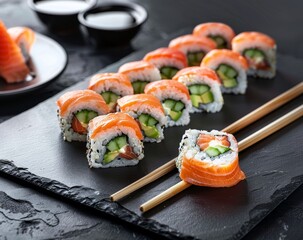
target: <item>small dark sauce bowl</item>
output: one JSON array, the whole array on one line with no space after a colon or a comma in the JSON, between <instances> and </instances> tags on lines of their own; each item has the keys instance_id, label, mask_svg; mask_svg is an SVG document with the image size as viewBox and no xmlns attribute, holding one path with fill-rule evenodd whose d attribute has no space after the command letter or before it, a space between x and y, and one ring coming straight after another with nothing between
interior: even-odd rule
<instances>
[{"instance_id":1,"label":"small dark sauce bowl","mask_svg":"<svg viewBox=\"0 0 303 240\"><path fill-rule=\"evenodd\" d=\"M97 6L88 10L82 12L78 14L78 19L80 23L86 31L89 36L90 40L96 47L113 46L123 46L129 44L132 39L138 32L143 24L147 20L148 16L147 10L138 4L133 3L129 2L114 2L103 2ZM134 21L127 26L115 27L111 27L109 26L105 27L100 24L100 26L90 23L87 19L88 16L93 14L112 13L110 12L128 13Z\"/></svg>"},{"instance_id":2,"label":"small dark sauce bowl","mask_svg":"<svg viewBox=\"0 0 303 240\"><path fill-rule=\"evenodd\" d=\"M68 12L63 12L59 10L58 12L57 12L53 10L47 11L49 10L39 8L39 6L37 6L37 3L42 2L48 0L28 0L28 5L37 15L40 20L52 31L63 35L67 35L76 31L80 32L79 31L79 28L78 15L80 11L84 11L93 7L97 4L97 0L78 0L79 2L83 2L87 3L87 7L84 8L78 11Z\"/></svg>"}]
</instances>

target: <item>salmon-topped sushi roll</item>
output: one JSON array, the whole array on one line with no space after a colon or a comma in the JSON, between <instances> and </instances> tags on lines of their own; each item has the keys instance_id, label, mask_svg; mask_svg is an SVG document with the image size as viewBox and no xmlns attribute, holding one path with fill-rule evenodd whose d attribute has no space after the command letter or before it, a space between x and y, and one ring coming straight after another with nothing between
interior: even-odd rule
<instances>
[{"instance_id":1,"label":"salmon-topped sushi roll","mask_svg":"<svg viewBox=\"0 0 303 240\"><path fill-rule=\"evenodd\" d=\"M166 80L163 80L150 83L146 86L145 91L146 94L151 94L158 98L161 102L165 112L167 119L166 127L171 126L176 126L185 125L189 124L190 120L189 112L192 106L191 103L189 92L185 85L177 81Z\"/></svg>"},{"instance_id":2,"label":"salmon-topped sushi roll","mask_svg":"<svg viewBox=\"0 0 303 240\"><path fill-rule=\"evenodd\" d=\"M150 94L137 94L133 95L126 96L122 98L117 101L117 110L120 110L122 112L127 113L135 119L139 124L141 129L144 136L144 142L160 142L164 137L163 132L163 128L166 123L166 119L163 107L159 99L154 96Z\"/></svg>"},{"instance_id":3,"label":"salmon-topped sushi roll","mask_svg":"<svg viewBox=\"0 0 303 240\"><path fill-rule=\"evenodd\" d=\"M7 30L10 36L19 47L21 50L23 57L24 55L25 60L28 60L30 56L30 51L35 40L35 32L30 29L26 27L12 27Z\"/></svg>"},{"instance_id":4,"label":"salmon-topped sushi roll","mask_svg":"<svg viewBox=\"0 0 303 240\"><path fill-rule=\"evenodd\" d=\"M248 75L255 76L255 77L272 78L276 75L276 51L277 47L274 39L262 33L256 32L243 32L236 36L232 41L232 50L240 54L245 57L249 64Z\"/></svg>"},{"instance_id":5,"label":"salmon-topped sushi roll","mask_svg":"<svg viewBox=\"0 0 303 240\"><path fill-rule=\"evenodd\" d=\"M205 55L210 51L216 48L216 43L212 40L208 38L204 37L199 37L192 35L185 35L174 39L169 43L169 47L172 48L176 49L184 53L187 57L188 66L200 66L202 60Z\"/></svg>"},{"instance_id":6,"label":"salmon-topped sushi roll","mask_svg":"<svg viewBox=\"0 0 303 240\"><path fill-rule=\"evenodd\" d=\"M230 187L235 185L242 180L245 179L245 175L241 170L239 166L238 153L238 144L233 135L214 130L210 132L197 130L187 130L184 135L180 144L179 153L178 157L176 161L176 165L179 170L179 175L182 180L194 185L212 187Z\"/></svg>"},{"instance_id":7,"label":"salmon-topped sushi roll","mask_svg":"<svg viewBox=\"0 0 303 240\"><path fill-rule=\"evenodd\" d=\"M226 48L227 49L231 49L231 41L235 35L233 29L229 26L225 24L217 22L208 22L210 23L205 23L198 25L194 28L193 35L201 37L207 37L215 41L216 44L218 49L222 49Z\"/></svg>"},{"instance_id":8,"label":"salmon-topped sushi roll","mask_svg":"<svg viewBox=\"0 0 303 240\"><path fill-rule=\"evenodd\" d=\"M206 55L201 64L201 66L205 66L215 70L217 74L222 82L222 92L225 93L243 94L246 92L247 84L247 74L248 65L246 59L236 52L230 50L224 49L219 50L213 50Z\"/></svg>"},{"instance_id":9,"label":"salmon-topped sushi roll","mask_svg":"<svg viewBox=\"0 0 303 240\"><path fill-rule=\"evenodd\" d=\"M77 90L64 93L57 101L58 111L58 116L61 130L63 134L63 139L67 141L86 141L87 127L89 121L99 115L103 115L109 113L109 109L101 95L93 91L89 90Z\"/></svg>"},{"instance_id":10,"label":"salmon-topped sushi roll","mask_svg":"<svg viewBox=\"0 0 303 240\"><path fill-rule=\"evenodd\" d=\"M136 165L144 157L142 140L144 139L140 128L137 122L129 115L125 113L111 113L106 115L97 117L90 121L88 127L87 159L90 167L99 168L119 167Z\"/></svg>"},{"instance_id":11,"label":"salmon-topped sushi roll","mask_svg":"<svg viewBox=\"0 0 303 240\"><path fill-rule=\"evenodd\" d=\"M122 97L127 95L131 95L134 93L133 88L129 79L127 76L121 73L100 73L102 74L97 74L91 77L89 84L88 89L92 90L102 95L102 96L109 108L111 112L114 112L116 108L116 104L118 99Z\"/></svg>"},{"instance_id":12,"label":"salmon-topped sushi roll","mask_svg":"<svg viewBox=\"0 0 303 240\"><path fill-rule=\"evenodd\" d=\"M119 68L119 73L123 73L123 74L127 75L132 85L135 94L144 93L144 89L147 84L154 81L161 80L161 77L160 72L155 66L148 62L144 61L136 61L134 62L130 62L123 65Z\"/></svg>"},{"instance_id":13,"label":"salmon-topped sushi roll","mask_svg":"<svg viewBox=\"0 0 303 240\"><path fill-rule=\"evenodd\" d=\"M221 110L224 102L220 88L221 83L215 72L211 69L206 67L189 67L184 69L183 69L178 72L173 79L183 84L188 88L192 104L192 108L189 112L200 112L204 111L213 113Z\"/></svg>"},{"instance_id":14,"label":"salmon-topped sushi roll","mask_svg":"<svg viewBox=\"0 0 303 240\"><path fill-rule=\"evenodd\" d=\"M21 82L27 79L30 75L30 70L26 63L27 59L27 51L25 51L23 56L23 52L18 45L18 40L12 38L2 22L0 20L0 76L8 83L12 83ZM29 42L28 45L32 45Z\"/></svg>"},{"instance_id":15,"label":"salmon-topped sushi roll","mask_svg":"<svg viewBox=\"0 0 303 240\"><path fill-rule=\"evenodd\" d=\"M185 55L185 54L178 50L170 48L160 48L156 50L149 53L145 55L144 60L154 65L160 70L162 80L163 79L172 79L175 74L181 69L187 67L187 59Z\"/></svg>"}]
</instances>

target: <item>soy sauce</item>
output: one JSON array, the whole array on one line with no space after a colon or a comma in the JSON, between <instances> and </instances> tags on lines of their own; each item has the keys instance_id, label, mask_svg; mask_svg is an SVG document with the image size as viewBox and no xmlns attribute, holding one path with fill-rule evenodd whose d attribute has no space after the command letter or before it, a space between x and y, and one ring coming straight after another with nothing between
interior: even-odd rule
<instances>
[{"instance_id":1,"label":"soy sauce","mask_svg":"<svg viewBox=\"0 0 303 240\"><path fill-rule=\"evenodd\" d=\"M91 25L98 28L109 29L118 29L130 27L134 24L136 20L135 19L131 14L125 11L103 11L105 12L101 12L91 13L86 16L86 21Z\"/></svg>"},{"instance_id":2,"label":"soy sauce","mask_svg":"<svg viewBox=\"0 0 303 240\"><path fill-rule=\"evenodd\" d=\"M76 13L81 11L88 7L88 3L86 1L72 0L43 0L41 1L37 1L36 4L36 8L41 11L44 11L48 13L58 13L65 14Z\"/></svg>"}]
</instances>

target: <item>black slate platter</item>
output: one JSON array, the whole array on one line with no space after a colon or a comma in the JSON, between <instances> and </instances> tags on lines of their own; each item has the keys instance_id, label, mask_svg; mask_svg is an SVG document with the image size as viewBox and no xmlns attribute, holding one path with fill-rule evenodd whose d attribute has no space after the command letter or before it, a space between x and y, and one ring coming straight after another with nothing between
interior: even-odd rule
<instances>
[{"instance_id":1,"label":"black slate platter","mask_svg":"<svg viewBox=\"0 0 303 240\"><path fill-rule=\"evenodd\" d=\"M187 128L210 129L222 129L264 103L300 82L303 74L302 61L283 55L278 55L278 72L276 78L271 80L249 78L249 85L246 95L237 96L231 95L225 95L225 104L221 113L211 114L204 113L192 115L190 125L183 127L170 128L165 130L165 140L158 144L145 144L145 159L134 167L106 169L89 169L85 155L85 143L67 143L62 140L57 122L55 101L61 93L48 100L0 125L0 135L1 141L0 158L13 161L0 160L0 171L23 180L72 200L99 210L102 212L165 237L174 238L223 239L240 239L291 193L303 182L302 142L302 120L297 121L240 154L240 165L248 178L234 187L217 189L192 187L142 216L138 209L139 205L179 181L178 173L175 171L143 189L121 201L119 205L106 200L110 194L133 182L176 156L178 151L178 145L182 135ZM302 103L302 96L256 123L235 135L239 140L286 113ZM146 52L167 45L170 39L176 36L171 36L171 38L150 46L144 51L133 54L117 63L106 68L102 72L115 72L121 64L142 58ZM67 90L86 88L87 80Z\"/></svg>"}]
</instances>

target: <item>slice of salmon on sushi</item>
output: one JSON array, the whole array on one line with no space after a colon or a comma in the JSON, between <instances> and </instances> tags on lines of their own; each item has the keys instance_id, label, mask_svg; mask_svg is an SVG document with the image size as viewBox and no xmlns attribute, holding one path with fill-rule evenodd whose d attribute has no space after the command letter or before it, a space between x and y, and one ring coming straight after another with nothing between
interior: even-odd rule
<instances>
[{"instance_id":1,"label":"slice of salmon on sushi","mask_svg":"<svg viewBox=\"0 0 303 240\"><path fill-rule=\"evenodd\" d=\"M137 122L129 115L125 113L118 112L116 113L111 113L103 116L99 116L90 121L88 128L87 157L90 167L99 168L130 166L136 165L144 157L143 148L143 142L142 144L143 137L141 130Z\"/></svg>"},{"instance_id":2,"label":"slice of salmon on sushi","mask_svg":"<svg viewBox=\"0 0 303 240\"><path fill-rule=\"evenodd\" d=\"M224 49L216 49L209 52L202 61L201 66L209 67L215 71L222 82L222 92L225 93L243 94L246 92L247 84L247 75L248 65L246 59L238 53L230 50Z\"/></svg>"},{"instance_id":3,"label":"slice of salmon on sushi","mask_svg":"<svg viewBox=\"0 0 303 240\"><path fill-rule=\"evenodd\" d=\"M187 59L185 55L185 54L178 50L170 48L159 48L145 55L144 60L154 65L160 70L162 80L163 79L172 79L175 74L181 69L187 67Z\"/></svg>"},{"instance_id":4,"label":"slice of salmon on sushi","mask_svg":"<svg viewBox=\"0 0 303 240\"><path fill-rule=\"evenodd\" d=\"M28 77L30 73L30 69L28 67L26 63L26 59L23 55L21 50L17 44L7 31L4 24L0 20L0 76L8 83L13 83L20 82L24 81Z\"/></svg>"},{"instance_id":5,"label":"slice of salmon on sushi","mask_svg":"<svg viewBox=\"0 0 303 240\"><path fill-rule=\"evenodd\" d=\"M58 116L61 130L63 135L63 139L67 141L86 141L87 127L89 121L99 115L103 115L109 113L109 109L102 97L102 96L91 90L77 90L64 93L57 101L58 111Z\"/></svg>"},{"instance_id":6,"label":"slice of salmon on sushi","mask_svg":"<svg viewBox=\"0 0 303 240\"><path fill-rule=\"evenodd\" d=\"M231 42L233 38L235 35L235 33L231 27L225 24L217 22L208 22L210 23L205 23L197 25L194 29L193 31L193 35L200 37L207 37L213 40L216 44L218 49L222 49L224 48L231 49Z\"/></svg>"},{"instance_id":7,"label":"slice of salmon on sushi","mask_svg":"<svg viewBox=\"0 0 303 240\"><path fill-rule=\"evenodd\" d=\"M255 77L272 78L276 75L276 51L277 47L274 39L265 34L257 32L243 32L236 36L232 41L232 50L240 54L245 57L249 64L248 75L255 76Z\"/></svg>"},{"instance_id":8,"label":"slice of salmon on sushi","mask_svg":"<svg viewBox=\"0 0 303 240\"><path fill-rule=\"evenodd\" d=\"M30 51L35 40L35 33L30 28L24 27L12 27L7 30L10 36L19 47L25 59L28 60L30 56Z\"/></svg>"},{"instance_id":9,"label":"slice of salmon on sushi","mask_svg":"<svg viewBox=\"0 0 303 240\"><path fill-rule=\"evenodd\" d=\"M197 130L187 130L184 135L180 144L179 155L176 161L176 164L179 170L179 175L181 179L189 183L200 186L215 187L230 187L235 185L245 178L245 174L240 169L238 157L238 144L233 135L214 130L210 132Z\"/></svg>"},{"instance_id":10,"label":"slice of salmon on sushi","mask_svg":"<svg viewBox=\"0 0 303 240\"><path fill-rule=\"evenodd\" d=\"M160 71L152 64L148 62L144 61L137 61L133 62L130 62L123 65L119 68L119 73L123 73L123 74L127 75L132 85L135 94L144 93L144 89L147 84L154 81L161 80L161 78Z\"/></svg>"},{"instance_id":11,"label":"slice of salmon on sushi","mask_svg":"<svg viewBox=\"0 0 303 240\"><path fill-rule=\"evenodd\" d=\"M162 104L167 118L166 127L171 126L176 126L185 125L189 124L190 120L189 112L192 106L191 103L189 92L185 85L177 81L165 80L157 81L148 84L145 89L145 94L152 94L160 100Z\"/></svg>"},{"instance_id":12,"label":"slice of salmon on sushi","mask_svg":"<svg viewBox=\"0 0 303 240\"><path fill-rule=\"evenodd\" d=\"M144 142L160 142L164 137L163 132L163 128L166 123L166 119L162 105L159 99L154 96L150 94L138 94L126 96L122 98L117 101L117 109L122 112L127 113L135 119L139 124L141 129L144 136Z\"/></svg>"},{"instance_id":13,"label":"slice of salmon on sushi","mask_svg":"<svg viewBox=\"0 0 303 240\"><path fill-rule=\"evenodd\" d=\"M176 80L181 83L185 85L188 89L190 96L192 104L192 108L190 110L192 113L205 111L214 113L221 110L224 102L221 91L220 86L221 88L221 82L216 73L211 69L207 67L189 67L181 70L174 76L173 80Z\"/></svg>"},{"instance_id":14,"label":"slice of salmon on sushi","mask_svg":"<svg viewBox=\"0 0 303 240\"><path fill-rule=\"evenodd\" d=\"M122 97L127 95L131 95L134 93L133 88L129 79L125 74L119 73L100 73L102 74L97 74L91 77L89 84L88 89L92 90L102 95L103 98L108 106L110 110L110 112L115 112L116 110L117 100Z\"/></svg>"},{"instance_id":15,"label":"slice of salmon on sushi","mask_svg":"<svg viewBox=\"0 0 303 240\"><path fill-rule=\"evenodd\" d=\"M184 53L187 57L188 66L200 66L202 60L206 54L207 53L212 50L216 48L216 43L212 40L206 37L199 37L192 35L185 35L174 39L169 43L169 47L172 48L176 49Z\"/></svg>"}]
</instances>

